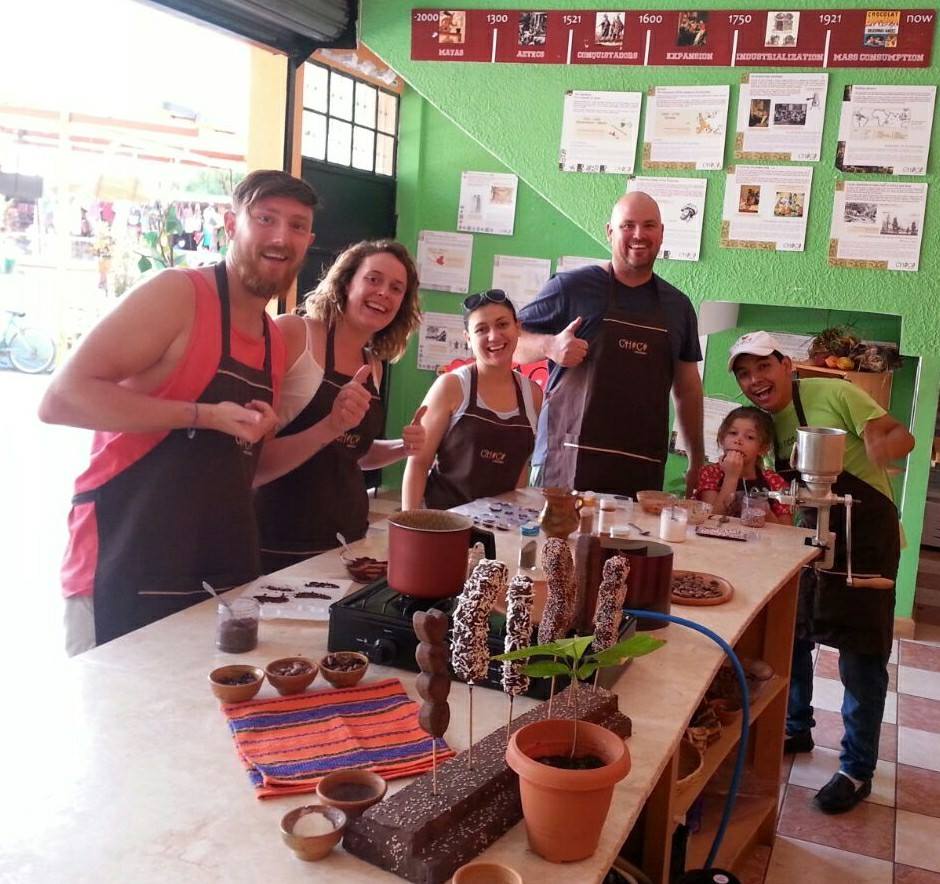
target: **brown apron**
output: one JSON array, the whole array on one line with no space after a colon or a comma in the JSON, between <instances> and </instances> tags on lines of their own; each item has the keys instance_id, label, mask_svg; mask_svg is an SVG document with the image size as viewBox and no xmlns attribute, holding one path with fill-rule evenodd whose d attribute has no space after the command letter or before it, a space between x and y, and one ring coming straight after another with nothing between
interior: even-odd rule
<instances>
[{"instance_id":1,"label":"brown apron","mask_svg":"<svg viewBox=\"0 0 940 884\"><path fill-rule=\"evenodd\" d=\"M257 531L252 506L251 486L261 445L247 445L220 431L175 429L143 457L94 490L74 495L73 504L94 502L99 544L94 586L94 613L97 645L103 643L208 598L201 585L203 580L220 589L253 580L260 572ZM214 267L221 312L221 357L215 374L196 402L210 404L226 401L245 403L253 399L273 402L269 319L264 316L264 368L259 370L235 361L230 352L230 304L225 266L223 261Z\"/></svg>"},{"instance_id":2,"label":"brown apron","mask_svg":"<svg viewBox=\"0 0 940 884\"><path fill-rule=\"evenodd\" d=\"M670 335L663 313L656 277L652 276L653 302L649 310L630 303L629 287L616 299L614 273L609 269L608 303L600 329L583 363L568 369L549 396L547 450L542 484L632 496L639 490L662 488L668 449L669 423L669 401L674 369Z\"/></svg>"},{"instance_id":3,"label":"brown apron","mask_svg":"<svg viewBox=\"0 0 940 884\"><path fill-rule=\"evenodd\" d=\"M470 370L469 406L444 437L438 449L436 460L429 473L425 494L426 506L444 510L483 497L494 496L514 489L534 446L534 434L527 416L521 385L528 382L514 371L512 375L515 385L518 414L504 419L478 405L478 370L475 364Z\"/></svg>"},{"instance_id":4,"label":"brown apron","mask_svg":"<svg viewBox=\"0 0 940 884\"><path fill-rule=\"evenodd\" d=\"M363 471L358 463L384 429L384 411L371 375L365 385L372 397L368 411L360 424L334 440L298 467L276 480L256 490L255 507L260 532L263 573L270 573L338 546L337 532L342 533L348 542L363 538L368 528L368 499ZM339 390L352 377L336 372L334 365L334 330L332 326L327 333L324 373L323 380L310 402L278 435L289 436L307 429L329 415Z\"/></svg>"},{"instance_id":5,"label":"brown apron","mask_svg":"<svg viewBox=\"0 0 940 884\"><path fill-rule=\"evenodd\" d=\"M830 508L830 529L837 535L832 572L817 570L810 565L801 572L797 629L799 634L819 643L857 653L879 655L886 659L890 655L894 623L895 591L846 585L846 543L845 506L837 505ZM896 578L900 554L900 533L896 505L880 491L852 474L843 471L833 486L833 492L838 495L851 494L854 508L852 524L853 574ZM793 382L793 402L800 426L808 426L797 383ZM816 510L807 508L801 511L801 522L804 527L816 528Z\"/></svg>"}]
</instances>

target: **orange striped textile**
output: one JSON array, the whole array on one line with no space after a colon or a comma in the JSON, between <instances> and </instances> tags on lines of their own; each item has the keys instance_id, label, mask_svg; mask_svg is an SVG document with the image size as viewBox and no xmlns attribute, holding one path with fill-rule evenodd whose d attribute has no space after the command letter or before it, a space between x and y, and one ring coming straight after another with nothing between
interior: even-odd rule
<instances>
[{"instance_id":1,"label":"orange striped textile","mask_svg":"<svg viewBox=\"0 0 940 884\"><path fill-rule=\"evenodd\" d=\"M408 697L400 681L394 678L342 689L324 689L297 695L222 705L240 757L260 799L315 791L318 782L329 772L354 768L369 769L388 779L410 776L430 770L432 761L431 738L418 724L418 704ZM438 762L455 754L442 739L436 739Z\"/></svg>"}]
</instances>

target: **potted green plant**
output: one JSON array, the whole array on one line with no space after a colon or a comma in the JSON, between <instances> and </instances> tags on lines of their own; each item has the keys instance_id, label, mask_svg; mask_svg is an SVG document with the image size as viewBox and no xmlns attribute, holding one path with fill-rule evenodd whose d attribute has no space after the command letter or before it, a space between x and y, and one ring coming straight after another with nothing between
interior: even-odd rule
<instances>
[{"instance_id":1,"label":"potted green plant","mask_svg":"<svg viewBox=\"0 0 940 884\"><path fill-rule=\"evenodd\" d=\"M577 637L529 647L493 657L501 661L530 660L521 671L532 677L568 676L572 682L568 697L574 706L572 719L547 718L519 728L511 736L506 753L507 764L518 774L523 811L530 846L539 855L552 862L576 861L594 854L609 808L614 786L630 772L630 756L623 739L602 726L577 720L577 693L591 688L579 684L603 668L620 664L625 658L642 656L661 647L665 642L643 634L622 641L605 650L586 653L595 636Z\"/></svg>"}]
</instances>

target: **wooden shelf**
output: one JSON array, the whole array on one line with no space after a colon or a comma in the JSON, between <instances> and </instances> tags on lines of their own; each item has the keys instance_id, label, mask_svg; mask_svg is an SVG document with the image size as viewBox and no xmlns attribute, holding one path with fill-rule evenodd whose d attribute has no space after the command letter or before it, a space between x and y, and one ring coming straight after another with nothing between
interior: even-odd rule
<instances>
[{"instance_id":1,"label":"wooden shelf","mask_svg":"<svg viewBox=\"0 0 940 884\"><path fill-rule=\"evenodd\" d=\"M817 366L807 363L793 363L793 369L799 377L826 377L843 379L859 387L869 394L874 400L886 410L889 410L893 375L892 372L862 372L850 370L841 370Z\"/></svg>"},{"instance_id":2,"label":"wooden shelf","mask_svg":"<svg viewBox=\"0 0 940 884\"><path fill-rule=\"evenodd\" d=\"M740 795L736 800L731 818L715 861L717 868L733 869L756 841L760 830L770 816L775 814L778 799L777 795L761 796ZM706 796L701 829L690 837L687 849L686 868L703 868L719 825L725 796Z\"/></svg>"},{"instance_id":3,"label":"wooden shelf","mask_svg":"<svg viewBox=\"0 0 940 884\"><path fill-rule=\"evenodd\" d=\"M676 817L684 816L691 805L706 786L714 774L737 745L739 741L741 730L739 724L723 727L719 738L705 753L703 768L688 786L677 785L673 806L673 812ZM782 677L774 675L763 688L758 696L753 702L750 709L750 722L752 725L777 695L786 688L787 682Z\"/></svg>"}]
</instances>

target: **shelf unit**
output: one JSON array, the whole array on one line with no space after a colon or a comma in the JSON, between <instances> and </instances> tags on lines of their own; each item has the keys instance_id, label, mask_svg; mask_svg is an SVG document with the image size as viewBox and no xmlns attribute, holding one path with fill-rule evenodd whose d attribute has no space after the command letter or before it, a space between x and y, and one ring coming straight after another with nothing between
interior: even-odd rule
<instances>
[{"instance_id":1,"label":"shelf unit","mask_svg":"<svg viewBox=\"0 0 940 884\"><path fill-rule=\"evenodd\" d=\"M840 370L817 366L807 363L793 363L793 369L797 376L802 378L821 377L843 379L861 388L887 411L890 407L893 373L889 371L883 372L861 372L849 370Z\"/></svg>"},{"instance_id":2,"label":"shelf unit","mask_svg":"<svg viewBox=\"0 0 940 884\"><path fill-rule=\"evenodd\" d=\"M798 575L794 575L764 606L734 646L738 656L764 659L775 673L752 702L744 787L739 794L718 855L717 865L733 871L754 845L773 843L778 809L778 790L782 765L787 699L796 611ZM709 794L709 790L723 785L733 761L740 736L740 723L723 728L719 739L706 750L701 772L686 784L678 783L678 748L667 764L647 802L643 847L643 869L654 882L670 881L671 844L674 832L696 799L705 794L702 828L688 842L686 865L688 869L701 868L711 848L725 796ZM765 784L767 794L763 794L759 784Z\"/></svg>"}]
</instances>

